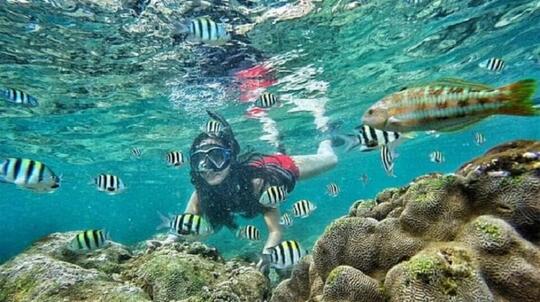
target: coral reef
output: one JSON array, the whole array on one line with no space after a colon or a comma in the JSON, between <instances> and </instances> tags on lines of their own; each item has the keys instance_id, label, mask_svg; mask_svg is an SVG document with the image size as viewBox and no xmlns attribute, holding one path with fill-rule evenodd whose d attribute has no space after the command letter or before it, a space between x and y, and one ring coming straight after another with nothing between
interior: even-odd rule
<instances>
[{"instance_id":1,"label":"coral reef","mask_svg":"<svg viewBox=\"0 0 540 302\"><path fill-rule=\"evenodd\" d=\"M214 248L210 248L200 243L176 243L162 244L151 249L130 251L125 247L115 243L105 248L85 253L76 253L67 249L67 245L77 232L71 233L54 233L37 242L20 255L0 266L0 301L47 301L166 301L200 302L205 301L264 301L270 294L269 281L251 265L236 261L225 262Z\"/></svg>"},{"instance_id":2,"label":"coral reef","mask_svg":"<svg viewBox=\"0 0 540 302\"><path fill-rule=\"evenodd\" d=\"M348 215L333 222L318 240L311 257L306 257L295 269L290 278L283 281L274 290L271 301L325 301L537 301L540 296L540 142L518 141L498 146L461 167L455 174L446 175L434 174L419 177L403 188L386 189L373 200L360 200L353 203Z\"/></svg>"}]
</instances>

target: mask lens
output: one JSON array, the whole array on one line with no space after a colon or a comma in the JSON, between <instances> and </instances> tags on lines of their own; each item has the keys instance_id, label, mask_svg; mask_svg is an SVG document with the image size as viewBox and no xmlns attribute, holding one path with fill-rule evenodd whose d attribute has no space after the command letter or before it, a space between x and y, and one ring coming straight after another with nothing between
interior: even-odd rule
<instances>
[{"instance_id":1,"label":"mask lens","mask_svg":"<svg viewBox=\"0 0 540 302\"><path fill-rule=\"evenodd\" d=\"M225 149L213 149L208 151L207 155L209 159L216 167L220 167L224 165L227 160L227 154Z\"/></svg>"},{"instance_id":2,"label":"mask lens","mask_svg":"<svg viewBox=\"0 0 540 302\"><path fill-rule=\"evenodd\" d=\"M207 150L203 150L195 152L191 156L191 166L193 170L198 171L209 170L220 171L227 167L228 162L230 158L230 150L219 147L215 147Z\"/></svg>"}]
</instances>

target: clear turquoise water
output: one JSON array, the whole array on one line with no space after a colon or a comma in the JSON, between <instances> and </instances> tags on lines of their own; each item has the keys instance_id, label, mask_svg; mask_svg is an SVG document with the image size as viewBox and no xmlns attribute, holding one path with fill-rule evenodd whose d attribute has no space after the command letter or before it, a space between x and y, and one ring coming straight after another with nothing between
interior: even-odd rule
<instances>
[{"instance_id":1,"label":"clear turquoise water","mask_svg":"<svg viewBox=\"0 0 540 302\"><path fill-rule=\"evenodd\" d=\"M175 213L182 211L192 190L187 167L172 169L166 166L163 157L166 151L178 149L187 152L192 140L206 121L205 109L217 110L229 119L242 146L253 146L260 152L275 153L273 143L259 138L265 134L261 121L244 116L250 104L239 102L239 84L232 79L234 72L261 62L272 66L277 83L268 90L284 99L284 107L270 109L269 116L274 122L282 143L290 154L313 154L323 136L318 128L326 123L342 123L339 132L350 133L359 123L363 111L376 100L404 86L450 76L499 85L527 77L540 79L540 1L426 1L413 6L401 1L372 1L351 11L342 8L348 1L315 2L314 11L302 18L274 23L270 20L257 25L250 33L222 49L179 43L172 38L172 23L181 18L185 7L171 0L151 4L141 16L136 16L128 9L130 1L111 1L105 6L98 1L0 1L0 85L21 89L39 98L40 106L32 110L0 103L0 157L26 157L43 161L65 177L61 189L52 194L37 194L8 185L0 185L0 261L8 259L37 239L52 232L97 228L107 228L115 241L130 244L150 238L160 221L156 211ZM495 116L460 132L430 136L422 134L400 146L395 168L396 178L387 177L381 166L378 152L366 153L337 151L340 162L336 168L322 175L299 184L283 208L288 209L294 201L307 198L319 207L311 217L299 220L285 234L285 239L297 239L308 249L330 221L345 214L353 200L372 197L382 189L407 184L415 177L430 172L452 172L467 160L502 142L517 139L540 139L540 117L530 118ZM237 241L231 232L223 231L207 240L229 257L251 250L257 252L263 246ZM88 182L102 171L120 175L129 189L116 197L100 193ZM250 19L226 5L213 5L198 11L185 12L186 17L209 15L217 18L227 16L233 25L246 24ZM503 73L496 74L480 68L477 64L491 57L502 57L508 64ZM341 193L336 199L325 196L326 184L331 182L340 185ZM430 163L428 155L433 150L443 151L447 159L443 164ZM474 132L482 132L488 141L479 147L473 143ZM143 158L137 162L129 156L132 147L143 149ZM278 7L286 3L266 1L259 8ZM371 178L365 187L358 178L365 173ZM266 234L261 217L252 221Z\"/></svg>"}]
</instances>

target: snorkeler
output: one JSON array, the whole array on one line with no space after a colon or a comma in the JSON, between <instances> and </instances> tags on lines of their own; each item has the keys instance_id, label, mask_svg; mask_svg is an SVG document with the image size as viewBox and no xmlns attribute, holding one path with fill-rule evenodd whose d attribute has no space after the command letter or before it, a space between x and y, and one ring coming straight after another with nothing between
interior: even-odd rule
<instances>
[{"instance_id":1,"label":"snorkeler","mask_svg":"<svg viewBox=\"0 0 540 302\"><path fill-rule=\"evenodd\" d=\"M184 212L203 216L210 224L215 232L225 226L231 229L239 228L234 219L235 213L247 218L253 218L262 213L268 229L268 234L258 266L261 271L267 272L269 257L265 256L271 252L270 248L279 244L282 240L282 230L280 224L280 212L278 207L265 206L259 202L261 196L269 187L276 186L285 188L288 193L293 190L297 181L318 175L334 167L337 163L337 157L332 148L330 140L325 140L320 143L317 153L312 155L290 156L282 154L264 155L252 152L240 156L240 147L227 121L218 114L208 111L211 118L220 122L224 126L219 133L208 133L204 132L195 138L190 150L191 180L195 188Z\"/></svg>"}]
</instances>

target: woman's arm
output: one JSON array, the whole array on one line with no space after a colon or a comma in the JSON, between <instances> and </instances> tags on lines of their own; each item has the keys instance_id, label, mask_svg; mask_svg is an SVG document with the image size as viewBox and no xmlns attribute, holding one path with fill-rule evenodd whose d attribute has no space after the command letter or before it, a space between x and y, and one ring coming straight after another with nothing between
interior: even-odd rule
<instances>
[{"instance_id":1,"label":"woman's arm","mask_svg":"<svg viewBox=\"0 0 540 302\"><path fill-rule=\"evenodd\" d=\"M198 196L197 191L194 191L191 196L189 200L185 210L184 213L187 213L200 215L199 199Z\"/></svg>"},{"instance_id":2,"label":"woman's arm","mask_svg":"<svg viewBox=\"0 0 540 302\"><path fill-rule=\"evenodd\" d=\"M264 213L264 220L267 226L269 234L265 245L263 249L263 254L266 249L277 245L281 242L282 238L282 231L280 223L279 225L280 217L280 213L279 209L275 208L268 208ZM260 178L255 178L257 179L253 179L252 183L254 187L254 192L262 192L264 188L264 180Z\"/></svg>"},{"instance_id":3,"label":"woman's arm","mask_svg":"<svg viewBox=\"0 0 540 302\"><path fill-rule=\"evenodd\" d=\"M264 220L267 226L269 233L268 237L264 246L263 253L269 248L278 245L282 240L282 231L280 223L279 225L280 216L280 212L278 208L273 208L267 210L264 214Z\"/></svg>"}]
</instances>

